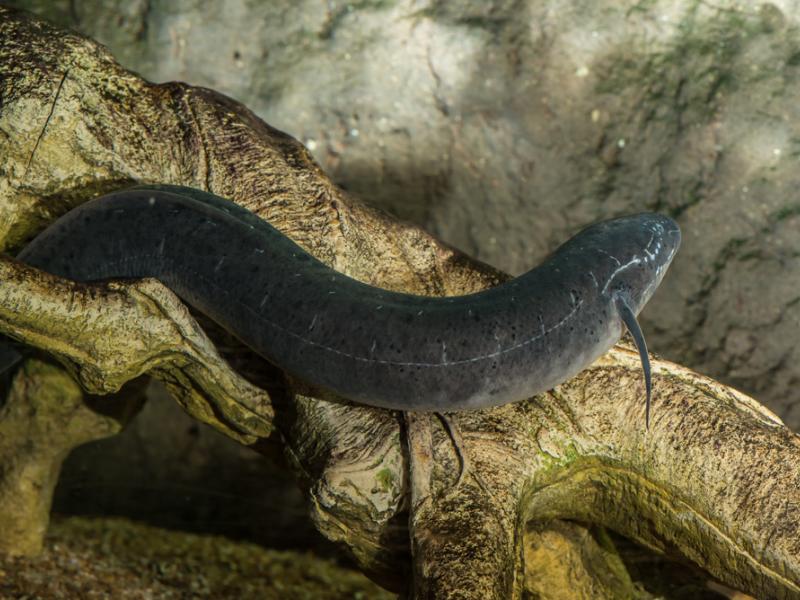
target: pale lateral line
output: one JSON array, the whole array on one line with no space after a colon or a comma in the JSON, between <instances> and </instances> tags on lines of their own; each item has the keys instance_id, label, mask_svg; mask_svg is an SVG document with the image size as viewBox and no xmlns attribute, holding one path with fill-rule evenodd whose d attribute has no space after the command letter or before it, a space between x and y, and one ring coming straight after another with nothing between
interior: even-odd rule
<instances>
[{"instance_id":1,"label":"pale lateral line","mask_svg":"<svg viewBox=\"0 0 800 600\"><path fill-rule=\"evenodd\" d=\"M289 330L266 317L237 298L233 298L234 302L250 313L260 321L308 345L361 362L398 366L421 367L444 367L477 362L494 358L513 351L532 343L561 327L573 317L583 303L582 299L575 303L571 311L557 323L545 330L543 321L540 321L541 329L539 333L523 341L509 347L490 353L471 358L450 361L444 360L438 363L388 360L355 355L306 338L301 335ZM601 291L605 293L608 287L617 275L634 264L639 264L642 260L638 255L624 265L615 257L601 248L595 249L613 260L619 265L607 280ZM224 289L198 271L188 271L227 296L229 292ZM155 258L155 255L141 255L136 257L130 257L105 264L105 266L120 265L137 259L150 258ZM656 248L654 256L659 254L660 242ZM655 232L647 246L649 247L655 237ZM376 310L384 307L380 305ZM163 259L163 256L157 257Z\"/></svg>"},{"instance_id":2,"label":"pale lateral line","mask_svg":"<svg viewBox=\"0 0 800 600\"><path fill-rule=\"evenodd\" d=\"M540 333L514 345L491 353L471 358L433 363L429 362L400 361L381 359L355 355L309 339L282 326L266 317L237 298L233 298L234 302L246 310L262 322L304 343L360 362L382 364L394 366L425 367L444 367L488 360L515 350L535 342L555 330L561 327L575 315L582 304L584 300L579 300L568 314L550 328L545 329L543 322ZM155 254L131 256L116 261L104 263L105 269L143 259L156 258ZM220 291L223 295L228 296L228 291L221 287L214 281L209 279L198 271L190 270L188 272ZM107 277L114 278L113 274Z\"/></svg>"}]
</instances>

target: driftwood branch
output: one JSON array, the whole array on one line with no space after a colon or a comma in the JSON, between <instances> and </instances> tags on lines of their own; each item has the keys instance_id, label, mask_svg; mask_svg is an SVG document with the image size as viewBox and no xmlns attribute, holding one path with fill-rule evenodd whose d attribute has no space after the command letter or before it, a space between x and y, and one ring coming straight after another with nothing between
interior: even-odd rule
<instances>
[{"instance_id":1,"label":"driftwood branch","mask_svg":"<svg viewBox=\"0 0 800 600\"><path fill-rule=\"evenodd\" d=\"M0 263L0 330L56 357L89 393L108 393L144 373L162 378L191 415L254 447L279 432L286 455L306 489L312 518L326 537L343 543L367 573L400 590L411 576L417 597L515 598L527 589L543 598L559 597L567 588L587 597L632 597L636 589L623 561L596 526L607 526L663 555L691 561L724 583L762 597L800 597L800 440L757 402L675 364L654 360L654 418L650 431L645 431L640 368L635 353L622 345L552 392L497 409L448 415L399 414L309 396L301 382L289 382L289 403L277 403L230 368L176 297L156 281L79 285L48 276L5 257ZM243 107L211 91L180 84L153 85L124 70L97 44L34 20L23 13L0 7L0 241L12 253L60 214L103 191L135 182L166 182L207 189L250 208L338 270L372 284L424 294L463 294L495 284L505 276L452 250L416 228L397 222L347 197L329 181L298 142L264 124ZM112 433L136 410L131 401L117 418L103 417L54 366L30 361L18 374L0 417L0 525L28 512L23 530L0 527L0 548L9 553L31 553L40 545L52 484L64 454L81 442ZM19 432L70 420L72 433L53 440L40 435L39 451L26 454ZM6 475L24 462L28 470L51 473L33 501L28 479ZM45 403L47 418L18 409L33 400ZM46 375L55 391L45 394L34 383Z\"/></svg>"},{"instance_id":2,"label":"driftwood branch","mask_svg":"<svg viewBox=\"0 0 800 600\"><path fill-rule=\"evenodd\" d=\"M241 378L226 365L208 338L177 297L156 280L144 280L134 283L110 283L102 285L86 285L65 281L35 270L9 259L0 261L0 278L3 282L4 305L0 309L0 319L4 331L29 345L45 349L64 364L86 391L95 394L107 394L119 390L122 385L146 372L162 379L189 414L245 444L253 443L258 437L267 437L271 430L272 412L267 394Z\"/></svg>"}]
</instances>

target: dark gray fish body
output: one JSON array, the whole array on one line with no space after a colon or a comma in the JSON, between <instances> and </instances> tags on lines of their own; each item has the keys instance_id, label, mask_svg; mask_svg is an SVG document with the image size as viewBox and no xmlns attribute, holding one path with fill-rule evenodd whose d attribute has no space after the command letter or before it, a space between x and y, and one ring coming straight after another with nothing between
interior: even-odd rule
<instances>
[{"instance_id":1,"label":"dark gray fish body","mask_svg":"<svg viewBox=\"0 0 800 600\"><path fill-rule=\"evenodd\" d=\"M509 282L483 292L457 297L426 297L392 292L363 284L325 266L263 220L235 204L200 191L167 186L120 191L83 204L54 223L21 252L18 259L54 274L81 282L117 278L157 277L187 301L236 335L251 349L290 374L360 403L392 409L448 411L488 407L520 400L551 388L582 370L619 340L625 328L615 303L621 302L637 315L659 284L681 241L678 226L669 218L655 214L642 214L603 222L587 228L555 251L542 265Z\"/></svg>"}]
</instances>

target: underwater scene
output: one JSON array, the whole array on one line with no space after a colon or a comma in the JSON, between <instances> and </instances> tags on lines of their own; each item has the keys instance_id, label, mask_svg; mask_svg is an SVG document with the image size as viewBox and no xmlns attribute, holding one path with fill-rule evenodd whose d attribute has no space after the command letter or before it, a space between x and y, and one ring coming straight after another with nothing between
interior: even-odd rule
<instances>
[{"instance_id":1,"label":"underwater scene","mask_svg":"<svg viewBox=\"0 0 800 600\"><path fill-rule=\"evenodd\" d=\"M0 0L0 599L332 599L800 599L800 196L800 1L670 0L231 0L96 0Z\"/></svg>"}]
</instances>

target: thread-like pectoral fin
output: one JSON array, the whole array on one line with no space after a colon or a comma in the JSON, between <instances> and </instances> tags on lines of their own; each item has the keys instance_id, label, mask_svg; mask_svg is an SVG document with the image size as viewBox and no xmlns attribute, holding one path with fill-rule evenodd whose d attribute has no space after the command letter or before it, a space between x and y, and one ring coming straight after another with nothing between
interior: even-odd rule
<instances>
[{"instance_id":1,"label":"thread-like pectoral fin","mask_svg":"<svg viewBox=\"0 0 800 600\"><path fill-rule=\"evenodd\" d=\"M645 339L634 313L629 306L621 296L617 296L615 303L619 314L631 335L638 349L643 369L646 389L646 428L649 429L651 394L651 370L648 352Z\"/></svg>"}]
</instances>

